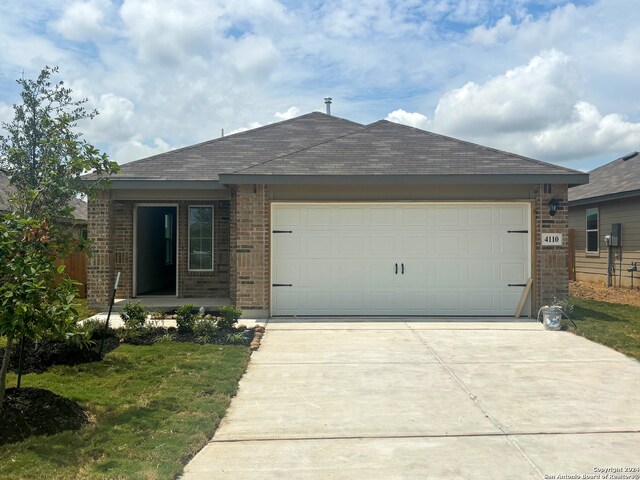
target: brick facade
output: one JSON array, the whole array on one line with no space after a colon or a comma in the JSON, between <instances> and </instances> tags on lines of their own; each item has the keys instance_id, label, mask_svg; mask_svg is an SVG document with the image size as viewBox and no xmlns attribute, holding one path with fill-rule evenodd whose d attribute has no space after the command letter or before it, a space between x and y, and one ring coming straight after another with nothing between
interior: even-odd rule
<instances>
[{"instance_id":1,"label":"brick facade","mask_svg":"<svg viewBox=\"0 0 640 480\"><path fill-rule=\"evenodd\" d=\"M183 201L175 202L178 206L178 292L180 298L197 297L229 298L229 268L230 202L226 200L214 201ZM118 298L133 298L134 228L134 213L135 201L115 201L111 199L110 192L106 192L98 199L89 201L89 237L93 244L93 252L89 260L87 288L89 305L103 309L109 302L116 271L122 272L117 294ZM192 205L210 205L214 207L214 270L210 272L191 272L188 268L188 207ZM145 201L147 205L155 201ZM155 203L164 203L161 199Z\"/></svg>"},{"instance_id":2,"label":"brick facade","mask_svg":"<svg viewBox=\"0 0 640 480\"><path fill-rule=\"evenodd\" d=\"M92 250L88 260L87 275L87 299L90 306L97 308L103 308L108 304L112 292L114 279L113 236L113 221L111 192L107 191L99 194L97 198L90 200L88 204L88 237L92 244Z\"/></svg>"},{"instance_id":3,"label":"brick facade","mask_svg":"<svg viewBox=\"0 0 640 480\"><path fill-rule=\"evenodd\" d=\"M568 207L567 202L568 188L566 184L552 185L536 185L534 209L535 213L534 228L532 240L535 244L534 271L534 290L535 294L534 309L534 316L541 306L551 304L554 298L566 299L568 295ZM542 233L562 233L562 246L542 246ZM554 197L560 201L556 215L552 217L549 213L549 201Z\"/></svg>"},{"instance_id":4,"label":"brick facade","mask_svg":"<svg viewBox=\"0 0 640 480\"><path fill-rule=\"evenodd\" d=\"M270 204L268 186L264 185L238 185L232 190L231 207L231 271L230 277L231 287L230 291L232 304L246 310L269 310L270 298Z\"/></svg>"},{"instance_id":5,"label":"brick facade","mask_svg":"<svg viewBox=\"0 0 640 480\"><path fill-rule=\"evenodd\" d=\"M230 201L177 201L179 212L179 263L178 289L181 297L230 297L231 303L245 310L269 312L270 305L270 198L268 185L240 185L232 188ZM133 292L133 201L111 201L108 192L89 203L89 235L93 243L93 254L90 258L88 273L88 296L90 305L105 306L108 302L115 270L123 272L118 297L131 297ZM567 185L537 185L532 208L534 216L532 233L533 251L532 273L534 280L532 303L534 314L541 305L549 304L555 298L566 298L568 291L568 252L567 248L568 226ZM188 205L214 205L214 272L189 272L187 266ZM541 246L541 233L562 233L563 246ZM553 197L561 201L557 214L553 218L549 214L549 200Z\"/></svg>"}]
</instances>

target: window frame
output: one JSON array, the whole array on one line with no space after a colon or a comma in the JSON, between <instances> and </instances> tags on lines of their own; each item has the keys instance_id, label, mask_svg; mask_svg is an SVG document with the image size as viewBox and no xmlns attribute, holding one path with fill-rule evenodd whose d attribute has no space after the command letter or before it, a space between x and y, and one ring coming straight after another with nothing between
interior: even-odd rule
<instances>
[{"instance_id":1,"label":"window frame","mask_svg":"<svg viewBox=\"0 0 640 480\"><path fill-rule=\"evenodd\" d=\"M215 263L215 253L214 249L215 245L214 240L215 228L214 215L215 213L213 205L189 205L188 209L187 222L187 268L189 272L210 272L214 271ZM191 211L195 208L207 208L211 210L211 268L207 269L196 269L191 267Z\"/></svg>"},{"instance_id":2,"label":"window frame","mask_svg":"<svg viewBox=\"0 0 640 480\"><path fill-rule=\"evenodd\" d=\"M599 223L600 219L598 207L593 207L585 209L585 253L588 255L599 255L600 251L599 246L600 239L599 234ZM589 250L589 234L594 232L596 233L596 250ZM594 214L594 211L596 216L596 228L588 229L588 220L589 216Z\"/></svg>"}]
</instances>

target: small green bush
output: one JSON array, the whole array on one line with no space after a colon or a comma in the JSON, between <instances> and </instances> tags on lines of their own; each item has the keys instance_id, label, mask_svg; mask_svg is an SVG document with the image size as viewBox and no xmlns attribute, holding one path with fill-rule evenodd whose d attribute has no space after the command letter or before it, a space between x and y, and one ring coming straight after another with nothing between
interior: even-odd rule
<instances>
[{"instance_id":1,"label":"small green bush","mask_svg":"<svg viewBox=\"0 0 640 480\"><path fill-rule=\"evenodd\" d=\"M191 304L183 305L176 310L176 320L177 328L179 333L191 333L193 329L194 322L196 318L196 315L193 311L194 306Z\"/></svg>"},{"instance_id":2,"label":"small green bush","mask_svg":"<svg viewBox=\"0 0 640 480\"><path fill-rule=\"evenodd\" d=\"M207 316L197 318L193 325L193 332L197 340L201 343L210 343L219 333L219 318L215 318L210 315L205 315Z\"/></svg>"},{"instance_id":3,"label":"small green bush","mask_svg":"<svg viewBox=\"0 0 640 480\"><path fill-rule=\"evenodd\" d=\"M227 335L226 340L226 344L237 345L249 345L250 341L250 338L246 329L245 331L234 333Z\"/></svg>"},{"instance_id":4,"label":"small green bush","mask_svg":"<svg viewBox=\"0 0 640 480\"><path fill-rule=\"evenodd\" d=\"M237 308L233 306L224 306L219 308L219 313L220 317L218 321L218 325L220 329L228 331L232 329L236 325L238 320L242 314L242 310Z\"/></svg>"},{"instance_id":5,"label":"small green bush","mask_svg":"<svg viewBox=\"0 0 640 480\"><path fill-rule=\"evenodd\" d=\"M145 322L148 313L148 309L138 301L136 302L127 302L124 307L123 311L121 312L120 316L124 323L127 329L135 328L139 328L143 326Z\"/></svg>"}]
</instances>

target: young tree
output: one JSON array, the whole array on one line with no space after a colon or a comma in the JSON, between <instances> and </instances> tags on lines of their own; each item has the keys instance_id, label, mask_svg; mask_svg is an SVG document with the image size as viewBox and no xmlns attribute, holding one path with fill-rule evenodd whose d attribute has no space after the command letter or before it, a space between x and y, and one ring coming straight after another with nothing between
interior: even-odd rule
<instances>
[{"instance_id":1,"label":"young tree","mask_svg":"<svg viewBox=\"0 0 640 480\"><path fill-rule=\"evenodd\" d=\"M6 386L6 376L15 339L24 338L37 341L46 335L60 336L71 330L75 324L77 313L73 307L73 302L76 294L75 285L69 278L61 275L63 267L56 267L55 261L59 253L51 239L49 225L45 220L24 219L13 213L7 213L0 222L0 258L5 259L0 265L0 335L6 337L7 341L0 369L0 411L2 410Z\"/></svg>"},{"instance_id":2,"label":"young tree","mask_svg":"<svg viewBox=\"0 0 640 480\"><path fill-rule=\"evenodd\" d=\"M36 80L20 78L16 81L22 88L22 103L14 105L14 120L1 125L7 134L0 136L0 168L8 174L18 193L10 200L14 210L23 217L54 219L73 218L70 201L79 195L91 195L105 187L108 174L117 172L119 166L85 140L77 129L78 121L95 118L97 111L88 111L84 106L88 99L74 100L70 89L65 87L63 82L53 83L50 76L58 72L58 68L45 66ZM82 181L81 175L93 170L98 178L93 182Z\"/></svg>"},{"instance_id":3,"label":"young tree","mask_svg":"<svg viewBox=\"0 0 640 480\"><path fill-rule=\"evenodd\" d=\"M69 252L69 238L62 225L64 219L73 219L70 201L80 195L92 195L107 185L107 176L118 171L118 165L86 141L77 129L79 121L94 118L97 112L85 110L86 100L74 100L70 89L64 87L63 82L53 83L50 78L59 69L46 66L36 80L20 78L22 104L14 105L14 119L9 123L1 123L6 134L0 135L0 168L7 173L17 192L8 199L12 212L0 218L0 335L8 338L0 373L0 410L3 404L9 358L15 340L22 337L36 341L44 335L61 335L74 327L77 314L72 307L75 295L74 285L55 264L55 259ZM83 181L81 175L94 171L96 180L92 182Z\"/></svg>"}]
</instances>

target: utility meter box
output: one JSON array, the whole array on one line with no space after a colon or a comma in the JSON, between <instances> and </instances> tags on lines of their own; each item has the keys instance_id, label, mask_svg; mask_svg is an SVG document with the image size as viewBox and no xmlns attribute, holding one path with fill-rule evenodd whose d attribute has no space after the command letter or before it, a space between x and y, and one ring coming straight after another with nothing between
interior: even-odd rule
<instances>
[{"instance_id":1,"label":"utility meter box","mask_svg":"<svg viewBox=\"0 0 640 480\"><path fill-rule=\"evenodd\" d=\"M620 247L621 245L621 239L622 235L621 228L621 224L619 223L614 223L613 225L612 223L611 237L611 241L610 246L613 247Z\"/></svg>"}]
</instances>

